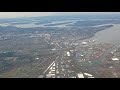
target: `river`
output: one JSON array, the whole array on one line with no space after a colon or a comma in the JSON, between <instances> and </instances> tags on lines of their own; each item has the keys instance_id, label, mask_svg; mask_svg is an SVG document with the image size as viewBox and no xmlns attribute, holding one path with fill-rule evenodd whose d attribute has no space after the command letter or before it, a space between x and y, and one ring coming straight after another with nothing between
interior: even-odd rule
<instances>
[{"instance_id":1,"label":"river","mask_svg":"<svg viewBox=\"0 0 120 90\"><path fill-rule=\"evenodd\" d=\"M90 38L89 39L89 40L93 39L91 40L95 40L102 43L107 43L116 44L120 44L120 24L114 24L113 27L105 29L105 30L100 31L95 34L96 35Z\"/></svg>"}]
</instances>

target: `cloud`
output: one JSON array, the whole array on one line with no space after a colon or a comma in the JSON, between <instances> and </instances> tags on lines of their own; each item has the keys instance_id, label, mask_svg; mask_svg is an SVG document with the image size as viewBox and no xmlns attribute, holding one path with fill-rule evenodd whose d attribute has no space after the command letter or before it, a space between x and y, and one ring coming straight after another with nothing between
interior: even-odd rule
<instances>
[{"instance_id":1,"label":"cloud","mask_svg":"<svg viewBox=\"0 0 120 90\"><path fill-rule=\"evenodd\" d=\"M55 12L0 12L0 18L11 18L24 17L28 17L41 16L47 16L54 15Z\"/></svg>"},{"instance_id":2,"label":"cloud","mask_svg":"<svg viewBox=\"0 0 120 90\"><path fill-rule=\"evenodd\" d=\"M118 12L0 12L0 18L11 18L24 17L28 17L41 16L45 16L58 15L76 15L89 14L117 14ZM119 13L119 14L120 14L120 13Z\"/></svg>"},{"instance_id":3,"label":"cloud","mask_svg":"<svg viewBox=\"0 0 120 90\"><path fill-rule=\"evenodd\" d=\"M91 15L89 14L94 15L105 15L116 14L120 14L120 12L57 12L56 15L88 15L86 14Z\"/></svg>"}]
</instances>

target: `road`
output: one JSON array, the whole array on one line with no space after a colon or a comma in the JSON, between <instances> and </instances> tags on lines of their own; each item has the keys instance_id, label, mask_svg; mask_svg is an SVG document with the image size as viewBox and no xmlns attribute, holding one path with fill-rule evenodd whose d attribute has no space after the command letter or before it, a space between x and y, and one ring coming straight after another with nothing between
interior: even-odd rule
<instances>
[{"instance_id":1,"label":"road","mask_svg":"<svg viewBox=\"0 0 120 90\"><path fill-rule=\"evenodd\" d=\"M38 78L45 77L46 75L49 71L49 69L54 65L52 64L56 64L55 63L58 59L60 56L57 56L53 62L44 70L43 74L38 76Z\"/></svg>"},{"instance_id":2,"label":"road","mask_svg":"<svg viewBox=\"0 0 120 90\"><path fill-rule=\"evenodd\" d=\"M77 72L75 68L76 68L75 65L74 61L69 57L71 56L66 56L64 55L65 51L66 50L62 50L53 62L47 67L43 73L42 77L41 75L37 77L39 78L43 78L41 77L46 78L77 78Z\"/></svg>"}]
</instances>

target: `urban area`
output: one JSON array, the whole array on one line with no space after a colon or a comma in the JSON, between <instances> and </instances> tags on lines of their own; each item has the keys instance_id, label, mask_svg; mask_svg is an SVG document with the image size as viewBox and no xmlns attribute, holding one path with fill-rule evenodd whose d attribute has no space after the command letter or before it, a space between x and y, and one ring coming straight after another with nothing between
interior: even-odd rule
<instances>
[{"instance_id":1,"label":"urban area","mask_svg":"<svg viewBox=\"0 0 120 90\"><path fill-rule=\"evenodd\" d=\"M6 19L1 19L0 22L0 78L119 78L120 76L120 39L119 41L120 35L120 20L119 15L110 15L104 16L106 15L90 16L83 16L78 15L74 16L58 16L34 17L28 18Z\"/></svg>"}]
</instances>

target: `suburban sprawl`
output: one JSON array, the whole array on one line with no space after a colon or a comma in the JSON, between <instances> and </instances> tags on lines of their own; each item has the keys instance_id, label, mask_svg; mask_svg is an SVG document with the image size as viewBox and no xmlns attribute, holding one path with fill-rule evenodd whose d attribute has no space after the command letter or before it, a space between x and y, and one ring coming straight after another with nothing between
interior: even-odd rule
<instances>
[{"instance_id":1,"label":"suburban sprawl","mask_svg":"<svg viewBox=\"0 0 120 90\"><path fill-rule=\"evenodd\" d=\"M120 76L120 20L120 15L96 15L98 16L92 15L85 15L83 16L77 15L73 16L54 16L36 17L24 18L4 19L0 19L0 78L119 78Z\"/></svg>"}]
</instances>

